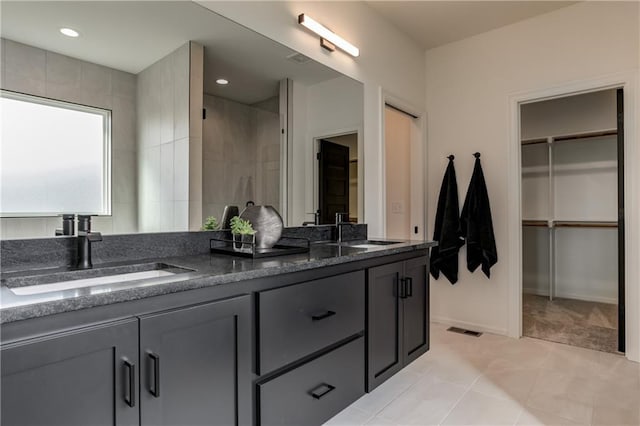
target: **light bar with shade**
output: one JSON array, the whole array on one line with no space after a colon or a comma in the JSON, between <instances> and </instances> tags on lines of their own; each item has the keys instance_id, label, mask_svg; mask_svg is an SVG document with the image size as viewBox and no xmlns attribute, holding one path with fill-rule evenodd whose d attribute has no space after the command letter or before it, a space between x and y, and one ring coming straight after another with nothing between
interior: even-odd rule
<instances>
[{"instance_id":1,"label":"light bar with shade","mask_svg":"<svg viewBox=\"0 0 640 426\"><path fill-rule=\"evenodd\" d=\"M355 57L359 57L359 49L341 37L308 16L303 13L298 16L298 23L307 28L321 37L321 46L328 50L332 50L331 47L334 46L339 48L349 54Z\"/></svg>"}]
</instances>

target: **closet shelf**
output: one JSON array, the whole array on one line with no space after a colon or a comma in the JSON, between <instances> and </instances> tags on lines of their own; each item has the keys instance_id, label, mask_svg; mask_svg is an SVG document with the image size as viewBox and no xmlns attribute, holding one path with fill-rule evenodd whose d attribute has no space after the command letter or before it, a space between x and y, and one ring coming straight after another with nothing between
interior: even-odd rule
<instances>
[{"instance_id":1,"label":"closet shelf","mask_svg":"<svg viewBox=\"0 0 640 426\"><path fill-rule=\"evenodd\" d=\"M618 222L614 221L561 221L559 220L551 221L536 219L522 219L522 226L533 227L547 227L552 228L563 227L586 228L618 228Z\"/></svg>"},{"instance_id":2,"label":"closet shelf","mask_svg":"<svg viewBox=\"0 0 640 426\"><path fill-rule=\"evenodd\" d=\"M547 138L537 138L527 139L521 140L521 145L530 145L546 143L552 142L550 143L569 141L589 138L593 138L618 135L617 129L606 129L593 131L559 135L554 135Z\"/></svg>"},{"instance_id":3,"label":"closet shelf","mask_svg":"<svg viewBox=\"0 0 640 426\"><path fill-rule=\"evenodd\" d=\"M564 227L587 228L618 228L618 221L554 221L553 223L554 227Z\"/></svg>"},{"instance_id":4,"label":"closet shelf","mask_svg":"<svg viewBox=\"0 0 640 426\"><path fill-rule=\"evenodd\" d=\"M522 222L522 226L535 227L548 227L549 225L548 221L544 220L523 220Z\"/></svg>"}]
</instances>

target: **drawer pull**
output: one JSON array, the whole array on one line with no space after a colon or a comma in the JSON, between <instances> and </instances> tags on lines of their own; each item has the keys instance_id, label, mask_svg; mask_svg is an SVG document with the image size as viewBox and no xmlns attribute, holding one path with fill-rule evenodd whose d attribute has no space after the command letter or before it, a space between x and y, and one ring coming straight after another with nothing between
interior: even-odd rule
<instances>
[{"instance_id":1,"label":"drawer pull","mask_svg":"<svg viewBox=\"0 0 640 426\"><path fill-rule=\"evenodd\" d=\"M128 370L128 375L127 379L128 382L127 391L124 398L126 404L131 407L135 407L136 403L135 397L136 387L136 379L135 364L130 363L128 360L124 360L124 365Z\"/></svg>"},{"instance_id":2,"label":"drawer pull","mask_svg":"<svg viewBox=\"0 0 640 426\"><path fill-rule=\"evenodd\" d=\"M319 400L320 399L335 389L335 386L330 385L325 383L323 383L323 384L312 390L309 393L312 397Z\"/></svg>"},{"instance_id":3,"label":"drawer pull","mask_svg":"<svg viewBox=\"0 0 640 426\"><path fill-rule=\"evenodd\" d=\"M152 353L147 353L151 359L153 363L153 386L150 386L149 391L154 397L158 398L160 395L160 362L159 355Z\"/></svg>"},{"instance_id":4,"label":"drawer pull","mask_svg":"<svg viewBox=\"0 0 640 426\"><path fill-rule=\"evenodd\" d=\"M399 291L398 291L400 300L401 299L405 299L407 296L406 291L407 293L406 280L405 278L400 278L399 280L398 287Z\"/></svg>"},{"instance_id":5,"label":"drawer pull","mask_svg":"<svg viewBox=\"0 0 640 426\"><path fill-rule=\"evenodd\" d=\"M336 312L329 310L325 312L326 313L316 315L312 315L312 320L315 321L319 321L330 317L337 314L336 313Z\"/></svg>"}]
</instances>

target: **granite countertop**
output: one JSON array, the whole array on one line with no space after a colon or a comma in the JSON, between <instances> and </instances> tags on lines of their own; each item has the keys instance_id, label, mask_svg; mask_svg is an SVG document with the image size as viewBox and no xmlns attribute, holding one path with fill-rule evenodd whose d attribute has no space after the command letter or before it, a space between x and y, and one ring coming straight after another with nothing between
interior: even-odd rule
<instances>
[{"instance_id":1,"label":"granite countertop","mask_svg":"<svg viewBox=\"0 0 640 426\"><path fill-rule=\"evenodd\" d=\"M156 269L160 263L167 270L181 273L121 283L106 284L27 295L16 295L12 289L38 284L43 277L47 277L47 282L64 280L77 273L66 268L33 269L2 274L2 285L0 289L0 323L5 323L83 309L195 289L308 270L384 256L430 248L437 243L421 241L404 241L396 244L364 248L351 247L355 242L344 245L325 243L313 243L308 253L260 259L253 259L217 254L207 254L177 257L169 257L96 265L89 271L83 271L83 279L98 274L106 268L112 269L111 273L126 273L140 270L140 265L145 265L147 269Z\"/></svg>"}]
</instances>

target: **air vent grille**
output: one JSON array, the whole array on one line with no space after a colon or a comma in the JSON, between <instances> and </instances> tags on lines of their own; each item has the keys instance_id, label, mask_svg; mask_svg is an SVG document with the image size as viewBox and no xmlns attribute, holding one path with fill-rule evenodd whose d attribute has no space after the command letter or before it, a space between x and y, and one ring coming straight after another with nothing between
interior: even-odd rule
<instances>
[{"instance_id":1,"label":"air vent grille","mask_svg":"<svg viewBox=\"0 0 640 426\"><path fill-rule=\"evenodd\" d=\"M312 59L300 53L294 53L288 56L287 55L287 59L291 61L299 64L303 64L308 62Z\"/></svg>"},{"instance_id":2,"label":"air vent grille","mask_svg":"<svg viewBox=\"0 0 640 426\"><path fill-rule=\"evenodd\" d=\"M479 332L456 327L451 327L446 330L448 331L457 333L476 337L480 337L483 333Z\"/></svg>"}]
</instances>

